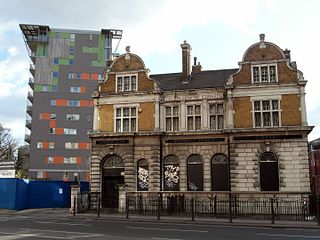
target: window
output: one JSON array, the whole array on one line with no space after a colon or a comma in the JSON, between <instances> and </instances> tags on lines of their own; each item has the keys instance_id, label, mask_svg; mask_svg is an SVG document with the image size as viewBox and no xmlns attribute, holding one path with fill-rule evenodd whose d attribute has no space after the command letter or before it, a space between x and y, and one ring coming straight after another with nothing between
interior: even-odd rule
<instances>
[{"instance_id":1,"label":"window","mask_svg":"<svg viewBox=\"0 0 320 240\"><path fill-rule=\"evenodd\" d=\"M179 107L177 106L174 106L170 107L166 107L166 131L179 131Z\"/></svg>"},{"instance_id":2,"label":"window","mask_svg":"<svg viewBox=\"0 0 320 240\"><path fill-rule=\"evenodd\" d=\"M56 100L50 100L50 106L56 106Z\"/></svg>"},{"instance_id":3,"label":"window","mask_svg":"<svg viewBox=\"0 0 320 240\"><path fill-rule=\"evenodd\" d=\"M55 142L49 142L48 145L49 149L54 149L55 147Z\"/></svg>"},{"instance_id":4,"label":"window","mask_svg":"<svg viewBox=\"0 0 320 240\"><path fill-rule=\"evenodd\" d=\"M69 128L64 128L64 134L69 135L76 135L77 133L77 129Z\"/></svg>"},{"instance_id":5,"label":"window","mask_svg":"<svg viewBox=\"0 0 320 240\"><path fill-rule=\"evenodd\" d=\"M190 105L192 106L187 106L187 130L193 131L196 130L201 130L201 105Z\"/></svg>"},{"instance_id":6,"label":"window","mask_svg":"<svg viewBox=\"0 0 320 240\"><path fill-rule=\"evenodd\" d=\"M59 63L59 59L58 58L54 58L53 64L54 63L56 65L60 64Z\"/></svg>"},{"instance_id":7,"label":"window","mask_svg":"<svg viewBox=\"0 0 320 240\"><path fill-rule=\"evenodd\" d=\"M164 160L164 167L163 171L164 177L163 175L164 187L164 191L179 191L180 175L179 173L180 171L178 160L178 158L177 157L173 155L168 155Z\"/></svg>"},{"instance_id":8,"label":"window","mask_svg":"<svg viewBox=\"0 0 320 240\"><path fill-rule=\"evenodd\" d=\"M66 142L65 145L65 149L78 149L78 143L72 142Z\"/></svg>"},{"instance_id":9,"label":"window","mask_svg":"<svg viewBox=\"0 0 320 240\"><path fill-rule=\"evenodd\" d=\"M81 73L77 72L76 75L76 79L81 79Z\"/></svg>"},{"instance_id":10,"label":"window","mask_svg":"<svg viewBox=\"0 0 320 240\"><path fill-rule=\"evenodd\" d=\"M76 121L80 120L80 115L78 114L67 114L66 117L67 120L70 121Z\"/></svg>"},{"instance_id":11,"label":"window","mask_svg":"<svg viewBox=\"0 0 320 240\"><path fill-rule=\"evenodd\" d=\"M137 131L137 108L135 107L125 107L121 108L116 108L115 115L116 113L115 122L116 120L115 126L116 132L132 132Z\"/></svg>"},{"instance_id":12,"label":"window","mask_svg":"<svg viewBox=\"0 0 320 240\"><path fill-rule=\"evenodd\" d=\"M52 72L52 76L53 78L57 78L58 76L58 72Z\"/></svg>"},{"instance_id":13,"label":"window","mask_svg":"<svg viewBox=\"0 0 320 240\"><path fill-rule=\"evenodd\" d=\"M69 59L69 64L70 66L74 65L74 59Z\"/></svg>"},{"instance_id":14,"label":"window","mask_svg":"<svg viewBox=\"0 0 320 240\"><path fill-rule=\"evenodd\" d=\"M55 128L50 128L49 131L50 134L55 134Z\"/></svg>"},{"instance_id":15,"label":"window","mask_svg":"<svg viewBox=\"0 0 320 240\"><path fill-rule=\"evenodd\" d=\"M69 72L68 75L69 80L70 79L74 79L74 73Z\"/></svg>"},{"instance_id":16,"label":"window","mask_svg":"<svg viewBox=\"0 0 320 240\"><path fill-rule=\"evenodd\" d=\"M212 191L228 191L229 189L229 178L228 161L227 157L223 154L217 154L215 155L214 155L211 161L211 179Z\"/></svg>"},{"instance_id":17,"label":"window","mask_svg":"<svg viewBox=\"0 0 320 240\"><path fill-rule=\"evenodd\" d=\"M75 51L75 47L73 46L69 46L69 53L70 55L74 55Z\"/></svg>"},{"instance_id":18,"label":"window","mask_svg":"<svg viewBox=\"0 0 320 240\"><path fill-rule=\"evenodd\" d=\"M50 156L48 157L47 158L48 164L53 164L54 162L54 158Z\"/></svg>"},{"instance_id":19,"label":"window","mask_svg":"<svg viewBox=\"0 0 320 240\"><path fill-rule=\"evenodd\" d=\"M124 76L118 76L117 79L116 88L116 92L121 92L136 91L137 89L137 75L126 75Z\"/></svg>"},{"instance_id":20,"label":"window","mask_svg":"<svg viewBox=\"0 0 320 240\"><path fill-rule=\"evenodd\" d=\"M146 160L144 159L142 159L138 161L137 166L137 190L140 191L148 191L149 183L149 177L148 164Z\"/></svg>"},{"instance_id":21,"label":"window","mask_svg":"<svg viewBox=\"0 0 320 240\"><path fill-rule=\"evenodd\" d=\"M80 100L68 100L67 102L67 106L70 107L80 107Z\"/></svg>"},{"instance_id":22,"label":"window","mask_svg":"<svg viewBox=\"0 0 320 240\"><path fill-rule=\"evenodd\" d=\"M53 120L57 119L56 118L56 114L55 113L51 113L50 115L50 119Z\"/></svg>"},{"instance_id":23,"label":"window","mask_svg":"<svg viewBox=\"0 0 320 240\"><path fill-rule=\"evenodd\" d=\"M255 127L276 127L280 126L280 117L279 100L263 100L259 101L255 101L253 102L254 106L253 105L254 113L254 121Z\"/></svg>"},{"instance_id":24,"label":"window","mask_svg":"<svg viewBox=\"0 0 320 240\"><path fill-rule=\"evenodd\" d=\"M55 92L57 91L57 86L55 85L50 86L52 87L52 90L50 91Z\"/></svg>"},{"instance_id":25,"label":"window","mask_svg":"<svg viewBox=\"0 0 320 240\"><path fill-rule=\"evenodd\" d=\"M259 162L260 168L260 185L261 191L279 191L279 178L278 163L278 159L277 157L274 153L270 152L265 152L260 155L260 164Z\"/></svg>"},{"instance_id":26,"label":"window","mask_svg":"<svg viewBox=\"0 0 320 240\"><path fill-rule=\"evenodd\" d=\"M100 72L98 75L98 80L103 80L103 76Z\"/></svg>"},{"instance_id":27,"label":"window","mask_svg":"<svg viewBox=\"0 0 320 240\"><path fill-rule=\"evenodd\" d=\"M276 69L276 65L264 65L260 66L253 66L252 69L252 82L255 83L270 83L277 82L277 76Z\"/></svg>"},{"instance_id":28,"label":"window","mask_svg":"<svg viewBox=\"0 0 320 240\"><path fill-rule=\"evenodd\" d=\"M75 41L75 34L70 34L70 41Z\"/></svg>"},{"instance_id":29,"label":"window","mask_svg":"<svg viewBox=\"0 0 320 240\"><path fill-rule=\"evenodd\" d=\"M188 166L187 167L187 187L188 191L203 191L203 163L202 158L198 155L192 155L188 158L187 162Z\"/></svg>"},{"instance_id":30,"label":"window","mask_svg":"<svg viewBox=\"0 0 320 240\"><path fill-rule=\"evenodd\" d=\"M70 93L80 93L81 91L81 87L79 87L71 86L70 89Z\"/></svg>"},{"instance_id":31,"label":"window","mask_svg":"<svg viewBox=\"0 0 320 240\"><path fill-rule=\"evenodd\" d=\"M42 90L41 88L42 92L48 92L48 86L46 85L42 85Z\"/></svg>"},{"instance_id":32,"label":"window","mask_svg":"<svg viewBox=\"0 0 320 240\"><path fill-rule=\"evenodd\" d=\"M43 149L44 145L43 147L43 142L37 142L37 148L39 149Z\"/></svg>"},{"instance_id":33,"label":"window","mask_svg":"<svg viewBox=\"0 0 320 240\"><path fill-rule=\"evenodd\" d=\"M76 164L77 162L77 157L64 157L64 162L62 163L67 164Z\"/></svg>"},{"instance_id":34,"label":"window","mask_svg":"<svg viewBox=\"0 0 320 240\"><path fill-rule=\"evenodd\" d=\"M210 129L213 130L223 129L224 127L224 109L223 104L210 104L209 108L210 124Z\"/></svg>"}]
</instances>

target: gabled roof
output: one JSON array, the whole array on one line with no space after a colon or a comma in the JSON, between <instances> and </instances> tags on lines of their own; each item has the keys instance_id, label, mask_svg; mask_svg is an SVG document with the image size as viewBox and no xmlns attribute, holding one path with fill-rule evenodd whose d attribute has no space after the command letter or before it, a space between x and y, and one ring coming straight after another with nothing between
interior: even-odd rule
<instances>
[{"instance_id":1,"label":"gabled roof","mask_svg":"<svg viewBox=\"0 0 320 240\"><path fill-rule=\"evenodd\" d=\"M230 76L238 71L238 69L224 69L222 70L213 70L207 71L195 72L190 75L188 83L182 83L182 73L174 73L162 74L150 75L150 78L155 80L158 84L161 90L167 91L178 90L196 89L209 88L217 88L226 86L227 81Z\"/></svg>"}]
</instances>

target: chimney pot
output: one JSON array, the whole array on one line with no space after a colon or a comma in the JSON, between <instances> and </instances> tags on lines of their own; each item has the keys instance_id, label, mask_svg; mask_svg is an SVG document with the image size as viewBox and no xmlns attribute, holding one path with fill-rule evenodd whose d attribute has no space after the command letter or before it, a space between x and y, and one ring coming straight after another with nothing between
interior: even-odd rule
<instances>
[{"instance_id":1,"label":"chimney pot","mask_svg":"<svg viewBox=\"0 0 320 240\"><path fill-rule=\"evenodd\" d=\"M259 36L260 38L260 42L264 42L265 40L265 34L261 33Z\"/></svg>"},{"instance_id":2,"label":"chimney pot","mask_svg":"<svg viewBox=\"0 0 320 240\"><path fill-rule=\"evenodd\" d=\"M190 73L190 57L191 47L189 43L185 40L183 44L181 44L182 52L182 81L184 82L188 82Z\"/></svg>"},{"instance_id":3,"label":"chimney pot","mask_svg":"<svg viewBox=\"0 0 320 240\"><path fill-rule=\"evenodd\" d=\"M194 57L194 65L196 65L197 59L197 57Z\"/></svg>"}]
</instances>

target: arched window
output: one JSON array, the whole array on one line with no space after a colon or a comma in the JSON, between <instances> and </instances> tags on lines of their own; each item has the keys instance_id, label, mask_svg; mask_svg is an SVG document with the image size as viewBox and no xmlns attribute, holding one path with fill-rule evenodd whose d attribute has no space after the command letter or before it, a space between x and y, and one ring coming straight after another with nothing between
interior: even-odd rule
<instances>
[{"instance_id":1,"label":"arched window","mask_svg":"<svg viewBox=\"0 0 320 240\"><path fill-rule=\"evenodd\" d=\"M260 155L260 183L261 191L279 191L279 178L278 163L278 159L276 155L274 153L270 152L265 152Z\"/></svg>"},{"instance_id":2,"label":"arched window","mask_svg":"<svg viewBox=\"0 0 320 240\"><path fill-rule=\"evenodd\" d=\"M149 171L148 162L144 159L142 159L138 161L137 166L137 191L148 191L149 187Z\"/></svg>"},{"instance_id":3,"label":"arched window","mask_svg":"<svg viewBox=\"0 0 320 240\"><path fill-rule=\"evenodd\" d=\"M180 170L179 166L178 159L177 157L173 155L168 155L164 160L163 178L164 184L164 191L179 191L180 175L179 177Z\"/></svg>"},{"instance_id":4,"label":"arched window","mask_svg":"<svg viewBox=\"0 0 320 240\"><path fill-rule=\"evenodd\" d=\"M187 162L188 166L187 167L187 177L188 185L187 187L188 191L203 191L203 162L201 156L197 155L192 155L188 158Z\"/></svg>"},{"instance_id":5,"label":"arched window","mask_svg":"<svg viewBox=\"0 0 320 240\"><path fill-rule=\"evenodd\" d=\"M223 154L218 154L214 155L211 161L211 180L212 190L215 191L228 191L229 189L229 176L228 161L227 157Z\"/></svg>"}]
</instances>

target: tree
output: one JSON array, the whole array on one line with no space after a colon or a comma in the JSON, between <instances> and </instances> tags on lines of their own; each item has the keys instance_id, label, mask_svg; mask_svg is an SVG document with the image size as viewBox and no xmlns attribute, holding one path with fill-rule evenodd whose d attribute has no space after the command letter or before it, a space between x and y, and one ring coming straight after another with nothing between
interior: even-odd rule
<instances>
[{"instance_id":1,"label":"tree","mask_svg":"<svg viewBox=\"0 0 320 240\"><path fill-rule=\"evenodd\" d=\"M17 148L17 144L16 140L12 137L11 132L12 131L8 128L4 128L1 123L0 126L0 160L14 160L16 156L15 156Z\"/></svg>"}]
</instances>

